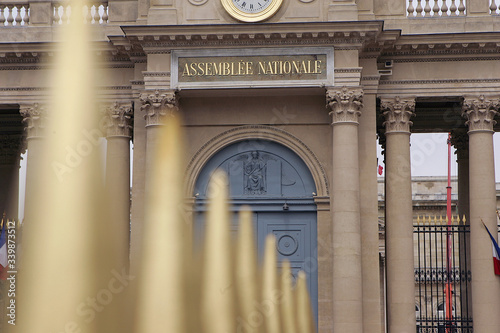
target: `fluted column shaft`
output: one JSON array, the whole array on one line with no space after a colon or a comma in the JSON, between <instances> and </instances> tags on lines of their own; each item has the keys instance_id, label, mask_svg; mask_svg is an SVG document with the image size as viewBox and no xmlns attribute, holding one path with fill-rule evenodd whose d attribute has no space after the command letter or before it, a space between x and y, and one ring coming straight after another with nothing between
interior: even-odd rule
<instances>
[{"instance_id":1,"label":"fluted column shaft","mask_svg":"<svg viewBox=\"0 0 500 333\"><path fill-rule=\"evenodd\" d=\"M344 88L340 90L327 90L327 104L332 120L333 144L332 148L333 162L332 166L333 220L333 301L333 332L363 332L362 293L362 276L361 251L359 174L358 143L358 118L361 114L363 93L361 89L350 89Z\"/></svg>"},{"instance_id":2,"label":"fluted column shaft","mask_svg":"<svg viewBox=\"0 0 500 333\"><path fill-rule=\"evenodd\" d=\"M104 112L107 142L106 157L106 191L107 191L110 209L110 218L116 238L117 268L128 267L129 260L130 230L130 148L132 103L114 103L103 108Z\"/></svg>"},{"instance_id":3,"label":"fluted column shaft","mask_svg":"<svg viewBox=\"0 0 500 333\"><path fill-rule=\"evenodd\" d=\"M497 113L500 106L499 98L491 99L482 96L464 99L463 114L467 119L469 139L469 171L470 191L469 195L470 211L470 227L472 286L472 303L474 315L474 331L484 333L497 333L500 326L500 279L494 275L492 260L492 251L491 242L487 233L482 224L482 221L495 236L497 227L493 140L493 126L495 122L493 119Z\"/></svg>"},{"instance_id":4,"label":"fluted column shaft","mask_svg":"<svg viewBox=\"0 0 500 333\"><path fill-rule=\"evenodd\" d=\"M415 301L413 223L411 180L410 145L410 127L412 123L410 119L413 114L415 106L414 99L401 99L397 97L393 99L381 99L381 109L385 118L386 152L385 151L386 177L386 244L387 300L387 326L389 333L407 333L414 332L416 327L415 314Z\"/></svg>"},{"instance_id":5,"label":"fluted column shaft","mask_svg":"<svg viewBox=\"0 0 500 333\"><path fill-rule=\"evenodd\" d=\"M41 167L40 162L43 153L42 149L45 126L47 121L47 111L43 105L36 103L35 104L21 105L20 112L23 117L23 123L25 123L27 146L27 157L26 178L24 220L29 221L33 213L34 196L36 185L39 179L38 171Z\"/></svg>"},{"instance_id":6,"label":"fluted column shaft","mask_svg":"<svg viewBox=\"0 0 500 333\"><path fill-rule=\"evenodd\" d=\"M369 94L365 92L363 99L363 115L359 121L359 164L360 186L360 212L362 273L363 293L363 333L381 333L381 304L380 300L381 292L380 285L379 250L378 208L377 191L377 174L374 168L377 162L376 143L374 139L376 136L376 94Z\"/></svg>"}]
</instances>

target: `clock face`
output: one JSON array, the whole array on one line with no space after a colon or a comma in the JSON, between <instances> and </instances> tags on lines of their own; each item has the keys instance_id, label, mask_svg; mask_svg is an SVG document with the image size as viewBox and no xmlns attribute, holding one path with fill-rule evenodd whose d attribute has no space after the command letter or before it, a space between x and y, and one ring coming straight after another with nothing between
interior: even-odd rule
<instances>
[{"instance_id":1,"label":"clock face","mask_svg":"<svg viewBox=\"0 0 500 333\"><path fill-rule=\"evenodd\" d=\"M241 21L248 22L257 22L265 20L271 17L278 11L282 4L283 0L220 0L225 10L234 18Z\"/></svg>"},{"instance_id":2,"label":"clock face","mask_svg":"<svg viewBox=\"0 0 500 333\"><path fill-rule=\"evenodd\" d=\"M232 0L233 3L236 7L237 8L246 13L258 13L264 10L269 7L269 5L273 2L270 0Z\"/></svg>"}]
</instances>

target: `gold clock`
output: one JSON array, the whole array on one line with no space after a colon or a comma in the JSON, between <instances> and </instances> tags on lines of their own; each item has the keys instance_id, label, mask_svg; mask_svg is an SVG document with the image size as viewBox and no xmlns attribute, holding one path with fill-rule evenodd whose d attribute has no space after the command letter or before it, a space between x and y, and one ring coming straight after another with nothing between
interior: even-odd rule
<instances>
[{"instance_id":1,"label":"gold clock","mask_svg":"<svg viewBox=\"0 0 500 333\"><path fill-rule=\"evenodd\" d=\"M269 18L275 14L279 9L283 1L284 0L220 0L225 10L233 17L238 20L245 22L257 22L265 20Z\"/></svg>"}]
</instances>

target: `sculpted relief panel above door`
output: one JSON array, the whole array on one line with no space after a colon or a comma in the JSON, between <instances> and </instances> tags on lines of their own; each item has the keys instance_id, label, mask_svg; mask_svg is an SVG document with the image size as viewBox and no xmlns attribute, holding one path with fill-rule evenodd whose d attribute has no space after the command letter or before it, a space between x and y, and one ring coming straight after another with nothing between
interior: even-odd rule
<instances>
[{"instance_id":1,"label":"sculpted relief panel above door","mask_svg":"<svg viewBox=\"0 0 500 333\"><path fill-rule=\"evenodd\" d=\"M230 191L230 196L235 199L244 197L249 198L312 198L315 187L311 177L304 179L303 174L310 175L309 171L303 162L291 151L275 143L268 141L244 141L224 149L224 155L216 154L207 164L202 173L219 168L225 170L229 177ZM204 177L199 177L196 188L199 197L205 197L207 190L207 182L203 181Z\"/></svg>"}]
</instances>

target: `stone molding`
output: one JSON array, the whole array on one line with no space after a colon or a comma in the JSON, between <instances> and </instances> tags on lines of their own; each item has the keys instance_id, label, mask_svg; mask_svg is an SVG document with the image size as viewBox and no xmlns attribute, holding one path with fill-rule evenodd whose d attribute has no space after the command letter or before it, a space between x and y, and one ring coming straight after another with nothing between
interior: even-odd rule
<instances>
[{"instance_id":1,"label":"stone molding","mask_svg":"<svg viewBox=\"0 0 500 333\"><path fill-rule=\"evenodd\" d=\"M104 115L104 126L106 130L106 137L125 137L130 138L131 136L132 124L131 119L133 114L133 110L132 103L128 102L124 103L115 102L101 108Z\"/></svg>"},{"instance_id":2,"label":"stone molding","mask_svg":"<svg viewBox=\"0 0 500 333\"><path fill-rule=\"evenodd\" d=\"M410 133L410 128L413 123L410 120L411 117L415 115L415 99L413 98L402 99L398 96L394 98L385 98L381 99L380 109L385 119L382 126L385 126L385 135L392 133Z\"/></svg>"},{"instance_id":3,"label":"stone molding","mask_svg":"<svg viewBox=\"0 0 500 333\"><path fill-rule=\"evenodd\" d=\"M467 129L463 128L459 128L457 129L453 129L451 132L451 143L456 149L457 160L468 159L469 139L467 131Z\"/></svg>"},{"instance_id":4,"label":"stone molding","mask_svg":"<svg viewBox=\"0 0 500 333\"><path fill-rule=\"evenodd\" d=\"M209 0L188 0L190 4L194 5L195 6L200 6L206 3Z\"/></svg>"},{"instance_id":5,"label":"stone molding","mask_svg":"<svg viewBox=\"0 0 500 333\"><path fill-rule=\"evenodd\" d=\"M359 88L350 88L344 87L339 90L328 89L326 93L327 107L330 111L329 114L332 118L332 125L343 123L350 123L359 124L358 120L361 115L361 111L363 107L363 90Z\"/></svg>"},{"instance_id":6,"label":"stone molding","mask_svg":"<svg viewBox=\"0 0 500 333\"><path fill-rule=\"evenodd\" d=\"M141 110L145 112L146 126L163 125L168 117L173 116L174 112L178 109L178 97L175 90L166 90L164 91L156 90L153 92L145 92L140 95L141 106Z\"/></svg>"},{"instance_id":7,"label":"stone molding","mask_svg":"<svg viewBox=\"0 0 500 333\"><path fill-rule=\"evenodd\" d=\"M374 41L380 33L382 23L375 22L310 22L305 30L303 25L295 22L288 22L279 24L263 23L249 27L245 25L200 25L195 28L181 25L166 29L160 26L155 27L131 26L124 28L124 32L131 44L149 54L163 53L165 49L184 47L224 47L233 47L248 46L253 47L257 45L267 46L318 45L336 45L336 49L352 49L357 50ZM389 38L392 44L394 38Z\"/></svg>"},{"instance_id":8,"label":"stone molding","mask_svg":"<svg viewBox=\"0 0 500 333\"><path fill-rule=\"evenodd\" d=\"M493 119L497 114L500 107L500 98L494 98L490 99L481 94L479 97L467 97L464 99L463 106L462 116L467 119L466 124L468 127L468 133L482 131L493 132L493 127L497 122Z\"/></svg>"},{"instance_id":9,"label":"stone molding","mask_svg":"<svg viewBox=\"0 0 500 333\"><path fill-rule=\"evenodd\" d=\"M36 103L29 105L22 105L20 109L20 113L23 117L23 123L26 123L27 139L45 136L44 135L44 130L46 126L47 116L47 112L44 106L38 103Z\"/></svg>"},{"instance_id":10,"label":"stone molding","mask_svg":"<svg viewBox=\"0 0 500 333\"><path fill-rule=\"evenodd\" d=\"M414 85L419 84L423 85L432 84L457 84L472 83L476 84L485 83L496 83L500 82L500 79L435 79L433 80L381 80L380 83L382 85Z\"/></svg>"}]
</instances>

